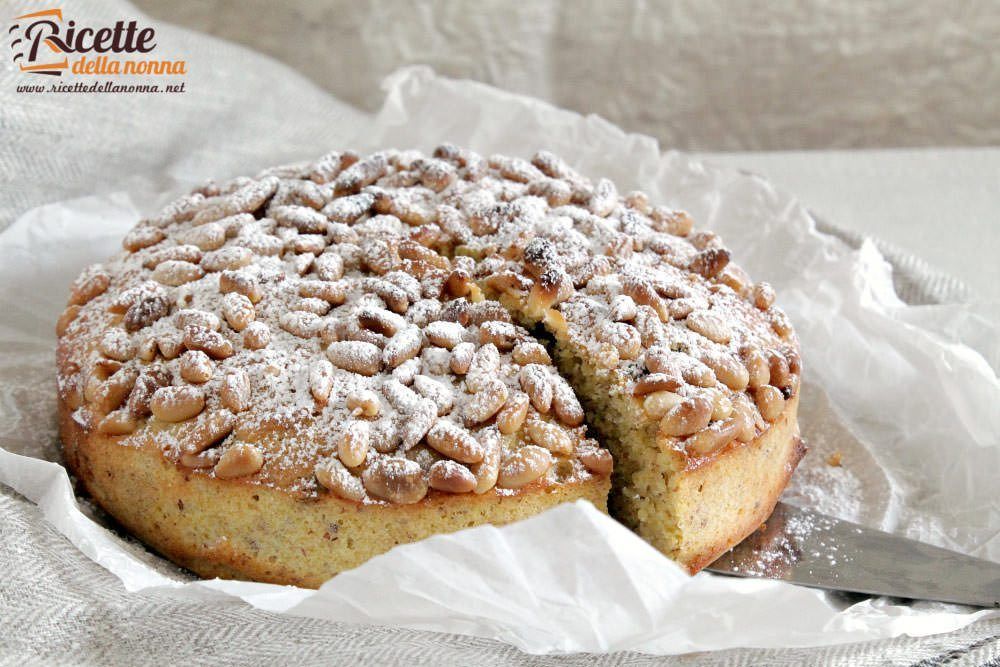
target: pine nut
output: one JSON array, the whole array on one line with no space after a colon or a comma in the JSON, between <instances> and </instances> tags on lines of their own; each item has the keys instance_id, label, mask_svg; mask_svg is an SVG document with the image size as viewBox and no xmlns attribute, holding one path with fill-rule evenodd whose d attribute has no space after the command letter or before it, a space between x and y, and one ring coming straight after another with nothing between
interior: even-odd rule
<instances>
[{"instance_id":1,"label":"pine nut","mask_svg":"<svg viewBox=\"0 0 1000 667\"><path fill-rule=\"evenodd\" d=\"M747 398L746 394L740 393L735 396L733 400L733 418L737 423L736 439L742 442L751 442L756 436L756 429L754 409Z\"/></svg>"},{"instance_id":2,"label":"pine nut","mask_svg":"<svg viewBox=\"0 0 1000 667\"><path fill-rule=\"evenodd\" d=\"M454 400L452 389L446 386L440 382L427 376L417 374L413 379L413 386L420 395L429 400L436 406L436 415L443 416L449 413L452 409Z\"/></svg>"},{"instance_id":3,"label":"pine nut","mask_svg":"<svg viewBox=\"0 0 1000 667\"><path fill-rule=\"evenodd\" d=\"M768 311L772 328L782 339L787 339L792 335L793 331L790 320L785 312L776 306L772 306Z\"/></svg>"},{"instance_id":4,"label":"pine nut","mask_svg":"<svg viewBox=\"0 0 1000 667\"><path fill-rule=\"evenodd\" d=\"M224 359L234 355L234 349L231 343L219 332L191 326L184 330L183 344L189 350L198 350L204 352L214 359Z\"/></svg>"},{"instance_id":5,"label":"pine nut","mask_svg":"<svg viewBox=\"0 0 1000 667\"><path fill-rule=\"evenodd\" d=\"M319 359L313 363L309 373L308 380L310 391L318 405L326 405L333 387L334 371L333 365L325 359Z\"/></svg>"},{"instance_id":6,"label":"pine nut","mask_svg":"<svg viewBox=\"0 0 1000 667\"><path fill-rule=\"evenodd\" d=\"M716 388L709 388L704 391L706 396L712 403L712 420L720 420L728 418L732 412L732 402L725 393Z\"/></svg>"},{"instance_id":7,"label":"pine nut","mask_svg":"<svg viewBox=\"0 0 1000 667\"><path fill-rule=\"evenodd\" d=\"M713 370L718 380L734 391L743 391L749 383L749 372L739 361L729 354L720 352L706 351L701 357L701 361Z\"/></svg>"},{"instance_id":8,"label":"pine nut","mask_svg":"<svg viewBox=\"0 0 1000 667\"><path fill-rule=\"evenodd\" d=\"M662 373L651 373L637 380L633 387L633 395L638 397L663 391L668 391L672 392L677 390L684 384L678 378Z\"/></svg>"},{"instance_id":9,"label":"pine nut","mask_svg":"<svg viewBox=\"0 0 1000 667\"><path fill-rule=\"evenodd\" d=\"M56 330L57 337L60 337L64 336L68 329L70 324L76 319L82 307L78 305L70 305L65 308L57 321Z\"/></svg>"},{"instance_id":10,"label":"pine nut","mask_svg":"<svg viewBox=\"0 0 1000 667\"><path fill-rule=\"evenodd\" d=\"M508 351L512 349L520 336L516 326L511 323L495 321L484 322L480 327L479 332L479 342L484 345L490 343L496 346L499 351Z\"/></svg>"},{"instance_id":11,"label":"pine nut","mask_svg":"<svg viewBox=\"0 0 1000 667\"><path fill-rule=\"evenodd\" d=\"M188 327L192 327L215 331L219 331L221 324L219 318L215 314L196 309L182 309L176 314L175 319L178 328L182 330Z\"/></svg>"},{"instance_id":12,"label":"pine nut","mask_svg":"<svg viewBox=\"0 0 1000 667\"><path fill-rule=\"evenodd\" d=\"M247 297L254 304L258 303L263 297L263 290L255 278L248 274L240 271L231 271L225 270L220 273L219 278L219 290L221 294L237 293Z\"/></svg>"},{"instance_id":13,"label":"pine nut","mask_svg":"<svg viewBox=\"0 0 1000 667\"><path fill-rule=\"evenodd\" d=\"M544 414L549 412L554 398L554 392L548 372L543 366L536 364L529 364L521 368L519 375L519 380L521 388L528 396L535 409Z\"/></svg>"},{"instance_id":14,"label":"pine nut","mask_svg":"<svg viewBox=\"0 0 1000 667\"><path fill-rule=\"evenodd\" d=\"M184 350L183 336L177 332L168 332L163 334L158 335L156 339L156 345L161 355L167 360L172 360L178 357Z\"/></svg>"},{"instance_id":15,"label":"pine nut","mask_svg":"<svg viewBox=\"0 0 1000 667\"><path fill-rule=\"evenodd\" d=\"M170 286L179 286L199 279L204 276L204 271L199 265L189 262L177 260L168 260L159 264L153 271L152 278L162 284Z\"/></svg>"},{"instance_id":16,"label":"pine nut","mask_svg":"<svg viewBox=\"0 0 1000 667\"><path fill-rule=\"evenodd\" d=\"M767 422L772 423L776 421L780 417L784 410L784 397L780 390L771 385L765 385L756 389L755 394L755 398L757 406L762 416Z\"/></svg>"},{"instance_id":17,"label":"pine nut","mask_svg":"<svg viewBox=\"0 0 1000 667\"><path fill-rule=\"evenodd\" d=\"M326 351L327 356L334 365L344 370L366 376L372 376L379 372L382 366L382 350L370 343L358 341L340 341L330 343Z\"/></svg>"},{"instance_id":18,"label":"pine nut","mask_svg":"<svg viewBox=\"0 0 1000 667\"><path fill-rule=\"evenodd\" d=\"M408 324L406 318L385 309L379 308L368 308L358 312L358 322L361 327L375 332L379 334L391 337L398 332L407 328Z\"/></svg>"},{"instance_id":19,"label":"pine nut","mask_svg":"<svg viewBox=\"0 0 1000 667\"><path fill-rule=\"evenodd\" d=\"M135 356L136 350L135 346L128 334L123 329L109 329L102 337L99 342L99 348L103 355L116 361L124 362L130 360Z\"/></svg>"},{"instance_id":20,"label":"pine nut","mask_svg":"<svg viewBox=\"0 0 1000 667\"><path fill-rule=\"evenodd\" d=\"M185 436L183 449L184 453L199 454L209 448L217 445L232 432L235 422L234 416L227 410L214 410L205 413L195 422L194 426Z\"/></svg>"},{"instance_id":21,"label":"pine nut","mask_svg":"<svg viewBox=\"0 0 1000 667\"><path fill-rule=\"evenodd\" d=\"M482 461L471 466L471 470L476 480L476 486L474 490L476 494L483 494L496 486L503 451L501 437L497 429L492 426L478 431L477 438L484 452Z\"/></svg>"},{"instance_id":22,"label":"pine nut","mask_svg":"<svg viewBox=\"0 0 1000 667\"><path fill-rule=\"evenodd\" d=\"M362 473L362 481L367 492L377 498L400 504L411 504L417 502L425 497L428 489L421 467L416 462L406 459L391 457L379 458Z\"/></svg>"},{"instance_id":23,"label":"pine nut","mask_svg":"<svg viewBox=\"0 0 1000 667\"><path fill-rule=\"evenodd\" d=\"M553 380L553 409L558 419L567 426L577 426L583 423L584 417L584 412L580 403L569 384L562 377L558 377Z\"/></svg>"},{"instance_id":24,"label":"pine nut","mask_svg":"<svg viewBox=\"0 0 1000 667\"><path fill-rule=\"evenodd\" d=\"M244 411L250 407L251 389L248 375L243 370L235 370L225 374L220 390L220 400L223 406L236 413Z\"/></svg>"},{"instance_id":25,"label":"pine nut","mask_svg":"<svg viewBox=\"0 0 1000 667\"><path fill-rule=\"evenodd\" d=\"M495 378L490 378L482 383L479 388L466 404L463 413L464 421L467 426L473 426L489 419L499 411L507 401L509 394L508 388L502 381Z\"/></svg>"},{"instance_id":26,"label":"pine nut","mask_svg":"<svg viewBox=\"0 0 1000 667\"><path fill-rule=\"evenodd\" d=\"M656 420L662 419L665 414L671 409L683 401L683 397L671 391L657 391L646 396L643 402L643 408L647 417Z\"/></svg>"},{"instance_id":27,"label":"pine nut","mask_svg":"<svg viewBox=\"0 0 1000 667\"><path fill-rule=\"evenodd\" d=\"M270 342L270 331L268 325L262 322L254 321L249 323L243 331L243 338L244 344L248 349L257 350L267 348Z\"/></svg>"},{"instance_id":28,"label":"pine nut","mask_svg":"<svg viewBox=\"0 0 1000 667\"><path fill-rule=\"evenodd\" d=\"M772 350L767 353L770 378L769 384L781 388L788 388L791 384L791 375L788 362L783 355L779 352Z\"/></svg>"},{"instance_id":29,"label":"pine nut","mask_svg":"<svg viewBox=\"0 0 1000 667\"><path fill-rule=\"evenodd\" d=\"M609 475L613 470L613 459L609 451L601 448L594 447L594 448L583 449L577 453L582 464L592 473L599 475Z\"/></svg>"},{"instance_id":30,"label":"pine nut","mask_svg":"<svg viewBox=\"0 0 1000 667\"><path fill-rule=\"evenodd\" d=\"M121 406L131 392L138 377L138 373L135 369L123 367L110 376L107 380L100 384L93 393L93 398L92 402L96 410L101 413L108 413Z\"/></svg>"},{"instance_id":31,"label":"pine nut","mask_svg":"<svg viewBox=\"0 0 1000 667\"><path fill-rule=\"evenodd\" d=\"M648 215L651 210L650 201L648 195L641 191L631 191L625 195L624 201L626 206L641 213Z\"/></svg>"},{"instance_id":32,"label":"pine nut","mask_svg":"<svg viewBox=\"0 0 1000 667\"><path fill-rule=\"evenodd\" d=\"M753 292L753 301L755 306L762 311L768 310L774 302L776 296L772 287L767 282L761 282L754 285Z\"/></svg>"},{"instance_id":33,"label":"pine nut","mask_svg":"<svg viewBox=\"0 0 1000 667\"><path fill-rule=\"evenodd\" d=\"M770 382L770 369L768 361L762 352L756 349L749 349L744 351L743 358L743 362L748 372L748 385L751 389L755 389Z\"/></svg>"},{"instance_id":34,"label":"pine nut","mask_svg":"<svg viewBox=\"0 0 1000 667\"><path fill-rule=\"evenodd\" d=\"M515 363L523 366L529 364L551 365L552 363L550 356L545 347L540 343L529 341L523 341L515 346L512 353L512 358Z\"/></svg>"},{"instance_id":35,"label":"pine nut","mask_svg":"<svg viewBox=\"0 0 1000 667\"><path fill-rule=\"evenodd\" d=\"M317 334L321 323L320 318L315 313L304 311L290 311L282 313L279 317L279 325L281 329L297 337L306 339L311 338Z\"/></svg>"},{"instance_id":36,"label":"pine nut","mask_svg":"<svg viewBox=\"0 0 1000 667\"><path fill-rule=\"evenodd\" d=\"M322 486L341 498L360 503L366 497L364 487L360 479L352 474L338 459L331 457L316 465L314 471L315 477Z\"/></svg>"},{"instance_id":37,"label":"pine nut","mask_svg":"<svg viewBox=\"0 0 1000 667\"><path fill-rule=\"evenodd\" d=\"M190 386L170 386L157 389L150 400L150 410L157 419L168 422L178 422L188 420L200 413L204 407L205 401L204 394L200 389Z\"/></svg>"},{"instance_id":38,"label":"pine nut","mask_svg":"<svg viewBox=\"0 0 1000 667\"><path fill-rule=\"evenodd\" d=\"M459 494L471 492L476 488L477 482L476 478L468 468L458 463L448 460L442 460L434 463L429 470L429 486L440 491Z\"/></svg>"},{"instance_id":39,"label":"pine nut","mask_svg":"<svg viewBox=\"0 0 1000 667\"><path fill-rule=\"evenodd\" d=\"M245 443L238 443L226 449L222 454L214 468L215 477L222 479L231 479L255 474L262 468L264 461L263 454L257 446Z\"/></svg>"},{"instance_id":40,"label":"pine nut","mask_svg":"<svg viewBox=\"0 0 1000 667\"><path fill-rule=\"evenodd\" d=\"M734 440L739 430L739 425L736 419L728 419L724 421L717 421L687 439L684 444L688 451L699 456L706 456L724 447Z\"/></svg>"},{"instance_id":41,"label":"pine nut","mask_svg":"<svg viewBox=\"0 0 1000 667\"><path fill-rule=\"evenodd\" d=\"M555 454L566 456L573 454L573 442L569 435L561 428L553 424L532 418L526 422L525 429L532 442L545 448Z\"/></svg>"},{"instance_id":42,"label":"pine nut","mask_svg":"<svg viewBox=\"0 0 1000 667\"><path fill-rule=\"evenodd\" d=\"M361 390L346 397L346 406L352 413L356 417L377 417L380 412L380 406L378 398L376 394L369 390Z\"/></svg>"},{"instance_id":43,"label":"pine nut","mask_svg":"<svg viewBox=\"0 0 1000 667\"><path fill-rule=\"evenodd\" d=\"M423 345L423 335L418 327L409 327L398 332L388 341L382 353L383 362L389 368L395 368L418 355Z\"/></svg>"},{"instance_id":44,"label":"pine nut","mask_svg":"<svg viewBox=\"0 0 1000 667\"><path fill-rule=\"evenodd\" d=\"M138 418L147 417L150 413L150 401L154 392L159 388L165 385L169 378L163 377L157 377L154 373L144 372L138 377L126 402L126 407L131 414Z\"/></svg>"},{"instance_id":45,"label":"pine nut","mask_svg":"<svg viewBox=\"0 0 1000 667\"><path fill-rule=\"evenodd\" d=\"M108 413L98 424L97 431L110 436L125 435L129 434L135 431L138 426L138 420L131 414L127 408L121 408Z\"/></svg>"},{"instance_id":46,"label":"pine nut","mask_svg":"<svg viewBox=\"0 0 1000 667\"><path fill-rule=\"evenodd\" d=\"M252 251L248 248L237 246L230 246L207 253L201 258L201 265L204 270L208 272L220 272L226 270L234 271L247 266L252 263L254 255Z\"/></svg>"},{"instance_id":47,"label":"pine nut","mask_svg":"<svg viewBox=\"0 0 1000 667\"><path fill-rule=\"evenodd\" d=\"M634 320L637 314L637 307L635 301L630 297L626 295L617 295L611 301L610 306L611 310L610 315L612 320L616 322L629 322Z\"/></svg>"},{"instance_id":48,"label":"pine nut","mask_svg":"<svg viewBox=\"0 0 1000 667\"><path fill-rule=\"evenodd\" d=\"M465 332L465 328L460 324L456 322L442 321L436 321L428 324L424 330L431 344L448 349L453 349L462 342Z\"/></svg>"},{"instance_id":49,"label":"pine nut","mask_svg":"<svg viewBox=\"0 0 1000 667\"><path fill-rule=\"evenodd\" d=\"M588 203L588 207L593 214L602 217L606 217L612 213L618 202L618 195L617 190L613 182L606 178L602 178L597 181L594 187L593 195Z\"/></svg>"},{"instance_id":50,"label":"pine nut","mask_svg":"<svg viewBox=\"0 0 1000 667\"><path fill-rule=\"evenodd\" d=\"M343 281L333 282L318 280L305 280L300 283L298 292L300 296L307 298L315 298L320 299L334 305L341 305L346 301L348 289L347 283Z\"/></svg>"},{"instance_id":51,"label":"pine nut","mask_svg":"<svg viewBox=\"0 0 1000 667\"><path fill-rule=\"evenodd\" d=\"M691 261L689 267L691 271L709 279L716 277L728 264L730 260L730 252L724 248L716 248L712 247L701 251Z\"/></svg>"},{"instance_id":52,"label":"pine nut","mask_svg":"<svg viewBox=\"0 0 1000 667\"><path fill-rule=\"evenodd\" d=\"M659 206L652 209L649 214L656 230L676 236L686 237L691 231L693 227L693 220L686 212L672 209L663 206Z\"/></svg>"},{"instance_id":53,"label":"pine nut","mask_svg":"<svg viewBox=\"0 0 1000 667\"><path fill-rule=\"evenodd\" d=\"M426 435L437 419L437 409L433 402L426 399L418 399L417 408L406 414L406 418L399 431L401 440L400 447L403 451L408 451L417 445Z\"/></svg>"},{"instance_id":54,"label":"pine nut","mask_svg":"<svg viewBox=\"0 0 1000 667\"><path fill-rule=\"evenodd\" d=\"M250 323L254 321L256 315L254 306L250 300L241 294L233 293L224 295L222 309L223 315L230 327L237 332L241 332L245 330Z\"/></svg>"},{"instance_id":55,"label":"pine nut","mask_svg":"<svg viewBox=\"0 0 1000 667\"><path fill-rule=\"evenodd\" d=\"M370 447L371 435L369 423L365 421L351 420L346 425L337 443L339 460L346 466L350 468L356 467L364 463Z\"/></svg>"},{"instance_id":56,"label":"pine nut","mask_svg":"<svg viewBox=\"0 0 1000 667\"><path fill-rule=\"evenodd\" d=\"M214 368L208 355L201 351L192 351L190 350L181 355L179 364L181 377L188 382L199 384L206 382L214 375Z\"/></svg>"},{"instance_id":57,"label":"pine nut","mask_svg":"<svg viewBox=\"0 0 1000 667\"><path fill-rule=\"evenodd\" d=\"M529 399L527 395L521 392L516 391L511 394L503 408L497 414L496 424L501 434L509 435L518 431L523 424L527 416L529 405Z\"/></svg>"},{"instance_id":58,"label":"pine nut","mask_svg":"<svg viewBox=\"0 0 1000 667\"><path fill-rule=\"evenodd\" d=\"M472 392L478 392L487 381L494 379L500 366L500 355L496 346L491 343L486 343L477 350L473 357L465 379L466 385Z\"/></svg>"},{"instance_id":59,"label":"pine nut","mask_svg":"<svg viewBox=\"0 0 1000 667\"><path fill-rule=\"evenodd\" d=\"M137 226L128 232L122 242L123 248L131 252L136 252L143 249L157 244L166 238L165 234L161 229L150 226Z\"/></svg>"},{"instance_id":60,"label":"pine nut","mask_svg":"<svg viewBox=\"0 0 1000 667\"><path fill-rule=\"evenodd\" d=\"M732 331L729 325L718 315L710 311L701 310L693 312L686 317L685 323L689 329L719 344L728 344L732 336Z\"/></svg>"},{"instance_id":61,"label":"pine nut","mask_svg":"<svg viewBox=\"0 0 1000 667\"><path fill-rule=\"evenodd\" d=\"M659 430L663 435L677 437L690 435L706 427L710 421L713 407L711 401L701 396L688 397L669 410L661 420Z\"/></svg>"},{"instance_id":62,"label":"pine nut","mask_svg":"<svg viewBox=\"0 0 1000 667\"><path fill-rule=\"evenodd\" d=\"M642 348L641 336L636 328L623 322L605 322L599 331L597 337L599 341L608 343L614 346L618 353L619 359L631 360L638 357Z\"/></svg>"},{"instance_id":63,"label":"pine nut","mask_svg":"<svg viewBox=\"0 0 1000 667\"><path fill-rule=\"evenodd\" d=\"M553 457L547 449L532 445L526 445L512 453L502 462L498 476L497 485L504 488L520 488L540 478L546 474L553 463Z\"/></svg>"},{"instance_id":64,"label":"pine nut","mask_svg":"<svg viewBox=\"0 0 1000 667\"><path fill-rule=\"evenodd\" d=\"M483 460L485 453L483 447L469 432L450 421L444 420L438 420L429 430L426 437L428 445L440 453L451 458L464 463L475 463Z\"/></svg>"},{"instance_id":65,"label":"pine nut","mask_svg":"<svg viewBox=\"0 0 1000 667\"><path fill-rule=\"evenodd\" d=\"M191 469L202 469L213 468L218 462L222 452L217 449L211 449L198 454L194 454L187 452L182 452L178 460L181 466Z\"/></svg>"},{"instance_id":66,"label":"pine nut","mask_svg":"<svg viewBox=\"0 0 1000 667\"><path fill-rule=\"evenodd\" d=\"M202 253L200 249L195 246L189 245L178 245L154 251L148 254L143 263L144 268L154 270L162 263L168 261L183 261L191 263L197 263L201 261L202 257Z\"/></svg>"},{"instance_id":67,"label":"pine nut","mask_svg":"<svg viewBox=\"0 0 1000 667\"><path fill-rule=\"evenodd\" d=\"M85 269L72 285L70 294L69 305L75 305L82 306L106 291L111 282L110 275L97 269L98 264Z\"/></svg>"},{"instance_id":68,"label":"pine nut","mask_svg":"<svg viewBox=\"0 0 1000 667\"><path fill-rule=\"evenodd\" d=\"M468 373L475 355L475 345L472 343L464 342L455 346L452 350L449 367L452 372L458 375L464 375Z\"/></svg>"}]
</instances>

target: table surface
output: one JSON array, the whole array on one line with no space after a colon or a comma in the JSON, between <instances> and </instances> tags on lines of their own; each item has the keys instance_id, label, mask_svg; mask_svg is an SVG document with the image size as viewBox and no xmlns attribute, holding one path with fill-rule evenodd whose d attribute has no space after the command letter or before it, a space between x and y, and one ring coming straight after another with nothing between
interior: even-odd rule
<instances>
[{"instance_id":1,"label":"table surface","mask_svg":"<svg viewBox=\"0 0 1000 667\"><path fill-rule=\"evenodd\" d=\"M980 299L1000 301L1000 162L1000 148L957 149L935 148L931 149L836 151L704 153L697 155L708 162L746 170L764 176L775 185L794 194L821 218L842 227L882 239L925 260L932 266L965 282Z\"/></svg>"}]
</instances>

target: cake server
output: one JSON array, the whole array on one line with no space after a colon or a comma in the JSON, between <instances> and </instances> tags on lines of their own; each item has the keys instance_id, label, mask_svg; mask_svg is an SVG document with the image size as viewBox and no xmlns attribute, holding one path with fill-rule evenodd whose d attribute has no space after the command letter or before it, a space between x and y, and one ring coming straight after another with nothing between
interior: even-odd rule
<instances>
[{"instance_id":1,"label":"cake server","mask_svg":"<svg viewBox=\"0 0 1000 667\"><path fill-rule=\"evenodd\" d=\"M833 590L955 603L985 607L1000 607L1000 564L968 556L779 502L770 518L755 532L708 567L709 571L728 575L783 580L806 586Z\"/></svg>"}]
</instances>

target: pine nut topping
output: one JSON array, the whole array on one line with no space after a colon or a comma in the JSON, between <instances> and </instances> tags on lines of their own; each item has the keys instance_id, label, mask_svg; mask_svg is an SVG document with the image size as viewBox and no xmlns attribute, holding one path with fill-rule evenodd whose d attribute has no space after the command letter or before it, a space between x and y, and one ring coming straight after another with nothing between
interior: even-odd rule
<instances>
[{"instance_id":1,"label":"pine nut topping","mask_svg":"<svg viewBox=\"0 0 1000 667\"><path fill-rule=\"evenodd\" d=\"M534 443L545 448L555 454L566 456L573 454L573 442L564 430L554 425L540 420L527 420L525 428L529 436Z\"/></svg>"},{"instance_id":2,"label":"pine nut topping","mask_svg":"<svg viewBox=\"0 0 1000 667\"><path fill-rule=\"evenodd\" d=\"M755 394L756 404L763 418L768 422L774 423L783 413L785 400L780 390L773 386L769 385L765 385L756 389Z\"/></svg>"},{"instance_id":3,"label":"pine nut topping","mask_svg":"<svg viewBox=\"0 0 1000 667\"><path fill-rule=\"evenodd\" d=\"M370 446L371 436L369 423L365 421L354 420L347 423L338 442L338 455L342 463L349 468L356 467L364 463Z\"/></svg>"},{"instance_id":4,"label":"pine nut topping","mask_svg":"<svg viewBox=\"0 0 1000 667\"><path fill-rule=\"evenodd\" d=\"M224 451L214 469L215 477L222 479L232 479L256 474L263 466L264 461L263 454L257 446L245 443L238 443L231 446Z\"/></svg>"},{"instance_id":5,"label":"pine nut topping","mask_svg":"<svg viewBox=\"0 0 1000 667\"><path fill-rule=\"evenodd\" d=\"M253 303L248 298L241 294L233 293L225 294L223 301L223 315L230 327L237 332L243 332L255 319L256 315Z\"/></svg>"},{"instance_id":6,"label":"pine nut topping","mask_svg":"<svg viewBox=\"0 0 1000 667\"><path fill-rule=\"evenodd\" d=\"M186 351L180 358L180 374L183 379L191 383L200 384L208 381L212 376L214 372L214 368L211 360L208 355L201 351Z\"/></svg>"},{"instance_id":7,"label":"pine nut topping","mask_svg":"<svg viewBox=\"0 0 1000 667\"><path fill-rule=\"evenodd\" d=\"M481 383L478 390L466 404L463 413L466 426L473 426L489 419L499 411L507 401L509 393L506 384L496 378L490 378Z\"/></svg>"},{"instance_id":8,"label":"pine nut topping","mask_svg":"<svg viewBox=\"0 0 1000 667\"><path fill-rule=\"evenodd\" d=\"M247 410L250 406L251 391L249 379L246 373L240 370L228 372L224 377L220 390L220 400L223 406L236 413Z\"/></svg>"},{"instance_id":9,"label":"pine nut topping","mask_svg":"<svg viewBox=\"0 0 1000 667\"><path fill-rule=\"evenodd\" d=\"M365 489L360 479L352 474L338 459L330 457L315 466L314 473L318 482L324 487L341 498L360 503L365 497Z\"/></svg>"},{"instance_id":10,"label":"pine nut topping","mask_svg":"<svg viewBox=\"0 0 1000 667\"><path fill-rule=\"evenodd\" d=\"M501 464L496 486L515 489L523 487L537 480L547 473L553 462L552 455L547 449L533 445L527 445L517 450L507 457Z\"/></svg>"},{"instance_id":11,"label":"pine nut topping","mask_svg":"<svg viewBox=\"0 0 1000 667\"><path fill-rule=\"evenodd\" d=\"M661 420L659 428L664 435L676 437L690 435L704 428L709 424L713 408L712 402L702 396L696 396L685 399L669 410Z\"/></svg>"},{"instance_id":12,"label":"pine nut topping","mask_svg":"<svg viewBox=\"0 0 1000 667\"><path fill-rule=\"evenodd\" d=\"M382 365L382 352L375 344L357 341L342 341L331 343L327 348L326 352L329 359L336 367L362 375L371 376L379 372Z\"/></svg>"},{"instance_id":13,"label":"pine nut topping","mask_svg":"<svg viewBox=\"0 0 1000 667\"><path fill-rule=\"evenodd\" d=\"M476 489L476 478L468 468L453 461L443 460L434 463L429 470L429 484L431 488L451 493L467 493Z\"/></svg>"},{"instance_id":14,"label":"pine nut topping","mask_svg":"<svg viewBox=\"0 0 1000 667\"><path fill-rule=\"evenodd\" d=\"M442 454L463 463L474 463L482 461L485 453L483 447L468 431L449 421L443 420L438 420L427 433L427 441L430 446Z\"/></svg>"},{"instance_id":15,"label":"pine nut topping","mask_svg":"<svg viewBox=\"0 0 1000 667\"><path fill-rule=\"evenodd\" d=\"M528 364L521 369L519 376L520 386L529 398L533 407L543 414L549 412L554 398L554 392L549 375L545 368L537 364Z\"/></svg>"},{"instance_id":16,"label":"pine nut topping","mask_svg":"<svg viewBox=\"0 0 1000 667\"><path fill-rule=\"evenodd\" d=\"M157 419L168 422L181 422L192 418L201 412L205 403L204 395L201 390L190 386L173 386L157 389L150 400L150 410Z\"/></svg>"},{"instance_id":17,"label":"pine nut topping","mask_svg":"<svg viewBox=\"0 0 1000 667\"><path fill-rule=\"evenodd\" d=\"M362 473L362 479L364 486L368 493L377 498L400 504L411 504L417 502L426 496L428 486L420 466L416 462L401 458L388 457L378 459Z\"/></svg>"}]
</instances>

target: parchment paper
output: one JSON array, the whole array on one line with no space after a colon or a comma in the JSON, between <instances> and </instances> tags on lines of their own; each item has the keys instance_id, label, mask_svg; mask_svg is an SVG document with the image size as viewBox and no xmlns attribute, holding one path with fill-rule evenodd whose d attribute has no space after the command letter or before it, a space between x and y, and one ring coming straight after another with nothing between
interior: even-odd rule
<instances>
[{"instance_id":1,"label":"parchment paper","mask_svg":"<svg viewBox=\"0 0 1000 667\"><path fill-rule=\"evenodd\" d=\"M852 599L775 582L728 579L704 573L691 578L628 531L584 503L563 506L506 528L480 527L400 547L328 582L320 591L242 582L197 581L92 521L101 515L76 501L58 458L54 417L53 324L64 303L67 286L81 267L114 253L123 232L154 202L121 193L48 205L27 213L0 236L0 446L0 479L39 504L48 519L82 551L117 575L129 591L158 586L201 599L232 594L266 610L352 622L385 624L498 638L535 653L632 649L666 654L740 646L765 647L821 645L899 635L946 632L999 612L928 603L902 605L880 598L851 604ZM585 118L479 85L436 78L426 69L410 69L386 81L387 104L354 145L363 150L390 145L428 149L447 139L487 154L500 151L527 156L542 146L559 153L586 174L611 176L623 189L642 186L654 200L689 209L699 224L719 232L751 275L771 281L800 333L806 370L800 422L813 447L787 496L794 502L985 558L1000 560L1000 507L996 491L1000 454L1000 350L997 309L988 305L906 306L893 293L889 267L870 243L856 251L818 232L803 206L760 179L703 165L677 153L661 154L653 139L625 134L596 117ZM843 453L843 466L831 467L824 459L835 450Z\"/></svg>"}]
</instances>

